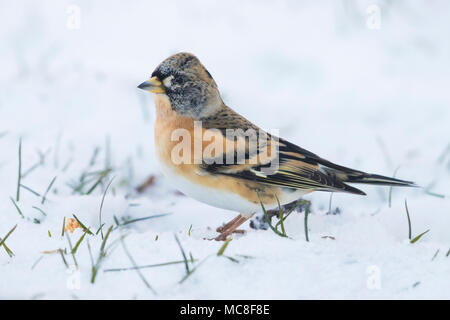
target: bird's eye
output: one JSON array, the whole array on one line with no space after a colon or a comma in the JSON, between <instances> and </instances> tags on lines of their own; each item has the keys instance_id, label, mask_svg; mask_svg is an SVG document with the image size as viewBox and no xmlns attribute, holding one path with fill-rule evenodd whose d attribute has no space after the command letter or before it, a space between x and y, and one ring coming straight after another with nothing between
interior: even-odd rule
<instances>
[{"instance_id":1,"label":"bird's eye","mask_svg":"<svg viewBox=\"0 0 450 320\"><path fill-rule=\"evenodd\" d=\"M178 75L174 77L172 81L172 85L183 85L185 81L184 77L180 75Z\"/></svg>"},{"instance_id":2,"label":"bird's eye","mask_svg":"<svg viewBox=\"0 0 450 320\"><path fill-rule=\"evenodd\" d=\"M170 88L172 84L172 82L174 78L174 77L175 76L171 75L167 77L163 80L163 82L164 86Z\"/></svg>"}]
</instances>

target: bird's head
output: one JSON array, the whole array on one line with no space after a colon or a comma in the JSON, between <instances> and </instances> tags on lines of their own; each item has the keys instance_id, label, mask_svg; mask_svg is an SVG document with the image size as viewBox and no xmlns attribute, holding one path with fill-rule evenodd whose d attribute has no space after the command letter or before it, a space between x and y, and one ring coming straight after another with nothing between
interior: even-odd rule
<instances>
[{"instance_id":1,"label":"bird's head","mask_svg":"<svg viewBox=\"0 0 450 320\"><path fill-rule=\"evenodd\" d=\"M211 75L201 63L197 57L189 53L177 53L164 60L153 72L150 79L139 85L138 88L152 92L158 95L167 95L171 104L172 109L181 115L199 119L212 115L222 104L222 100L216 84Z\"/></svg>"}]
</instances>

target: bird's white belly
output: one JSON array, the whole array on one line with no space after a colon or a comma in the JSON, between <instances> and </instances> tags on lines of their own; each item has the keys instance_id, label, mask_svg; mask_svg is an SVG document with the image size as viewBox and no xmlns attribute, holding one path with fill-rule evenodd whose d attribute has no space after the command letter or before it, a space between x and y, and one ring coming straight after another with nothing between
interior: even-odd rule
<instances>
[{"instance_id":1,"label":"bird's white belly","mask_svg":"<svg viewBox=\"0 0 450 320\"><path fill-rule=\"evenodd\" d=\"M173 169L160 161L160 166L161 170L171 186L182 192L186 195L204 203L227 210L231 210L243 214L251 214L261 209L260 204L255 204L245 199L237 194L219 189L214 189L192 182L188 179L180 175Z\"/></svg>"},{"instance_id":2,"label":"bird's white belly","mask_svg":"<svg viewBox=\"0 0 450 320\"><path fill-rule=\"evenodd\" d=\"M237 212L246 215L250 215L256 212L261 211L261 207L259 203L256 204L246 199L235 193L225 191L221 189L216 189L208 187L192 182L188 179L182 176L172 168L161 161L159 161L161 170L171 186L182 192L186 195L206 204L216 207ZM286 192L281 195L280 202L283 205L299 199L306 193L300 189L294 192ZM277 208L277 204L265 205L266 210Z\"/></svg>"}]
</instances>

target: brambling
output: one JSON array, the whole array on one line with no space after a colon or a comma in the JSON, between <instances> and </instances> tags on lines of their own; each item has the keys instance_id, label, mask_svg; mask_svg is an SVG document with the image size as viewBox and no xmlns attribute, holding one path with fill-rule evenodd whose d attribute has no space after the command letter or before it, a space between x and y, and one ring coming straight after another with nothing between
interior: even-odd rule
<instances>
[{"instance_id":1,"label":"brambling","mask_svg":"<svg viewBox=\"0 0 450 320\"><path fill-rule=\"evenodd\" d=\"M173 186L192 198L216 207L235 211L240 213L237 217L218 230L221 234L215 240L224 240L263 206L267 209L272 209L292 202L313 191L343 192L365 195L362 191L346 183L357 183L394 186L414 186L411 182L363 172L335 164L290 142L264 131L224 104L217 86L212 76L195 56L189 53L178 53L164 60L153 72L150 79L137 87L154 93L156 109L155 134L156 153L163 172Z\"/></svg>"}]
</instances>

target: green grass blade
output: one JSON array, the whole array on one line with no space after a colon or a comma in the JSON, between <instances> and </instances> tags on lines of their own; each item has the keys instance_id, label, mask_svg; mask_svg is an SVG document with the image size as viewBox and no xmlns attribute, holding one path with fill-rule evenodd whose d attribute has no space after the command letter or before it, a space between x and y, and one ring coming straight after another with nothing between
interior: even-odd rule
<instances>
[{"instance_id":1,"label":"green grass blade","mask_svg":"<svg viewBox=\"0 0 450 320\"><path fill-rule=\"evenodd\" d=\"M7 239L12 233L16 229L17 225L17 223L5 236L2 240L2 238L0 238L0 247L3 246L5 250L10 257L14 256L14 255L13 251L8 248L5 243Z\"/></svg>"},{"instance_id":2,"label":"green grass blade","mask_svg":"<svg viewBox=\"0 0 450 320\"><path fill-rule=\"evenodd\" d=\"M279 210L279 215L281 231L283 235L287 237L286 231L285 230L284 223L283 210L282 210L280 202L277 196L275 195L277 202ZM277 228L278 224L274 227Z\"/></svg>"},{"instance_id":3,"label":"green grass blade","mask_svg":"<svg viewBox=\"0 0 450 320\"><path fill-rule=\"evenodd\" d=\"M105 141L105 168L109 168L111 165L111 148L110 137L111 136L107 135Z\"/></svg>"},{"instance_id":4,"label":"green grass blade","mask_svg":"<svg viewBox=\"0 0 450 320\"><path fill-rule=\"evenodd\" d=\"M408 237L410 241L412 237L412 230L410 216L408 207L406 198L405 201L405 207L407 215L408 225Z\"/></svg>"},{"instance_id":5,"label":"green grass blade","mask_svg":"<svg viewBox=\"0 0 450 320\"><path fill-rule=\"evenodd\" d=\"M183 257L185 264L186 274L189 274L190 272L189 266L188 262L187 257L183 248L176 234L174 234L175 239L179 247Z\"/></svg>"},{"instance_id":6,"label":"green grass blade","mask_svg":"<svg viewBox=\"0 0 450 320\"><path fill-rule=\"evenodd\" d=\"M73 216L79 224L83 229L83 230L87 232L88 234L93 235L93 233L79 220L75 214L73 214Z\"/></svg>"},{"instance_id":7,"label":"green grass blade","mask_svg":"<svg viewBox=\"0 0 450 320\"><path fill-rule=\"evenodd\" d=\"M19 202L20 198L20 189L22 174L22 138L19 139L18 159L18 178L16 196L16 201Z\"/></svg>"},{"instance_id":8,"label":"green grass blade","mask_svg":"<svg viewBox=\"0 0 450 320\"><path fill-rule=\"evenodd\" d=\"M238 259L231 257L232 256L223 255L223 257L224 257L235 263L240 263Z\"/></svg>"},{"instance_id":9,"label":"green grass blade","mask_svg":"<svg viewBox=\"0 0 450 320\"><path fill-rule=\"evenodd\" d=\"M100 150L101 150L100 147L96 146L94 150L90 160L89 163L89 167L95 166L94 165L96 162L96 160Z\"/></svg>"},{"instance_id":10,"label":"green grass blade","mask_svg":"<svg viewBox=\"0 0 450 320\"><path fill-rule=\"evenodd\" d=\"M302 203L303 200L298 200L300 201L297 201L296 205L291 208L286 212L288 213L284 213L283 216L283 221L285 221L298 206L298 205ZM281 224L281 219L280 222L279 220L275 226L277 229L280 224Z\"/></svg>"},{"instance_id":11,"label":"green grass blade","mask_svg":"<svg viewBox=\"0 0 450 320\"><path fill-rule=\"evenodd\" d=\"M93 269L94 265L94 261L91 248L89 240L89 238L85 239L87 240L87 245L90 259L91 263L91 266Z\"/></svg>"},{"instance_id":12,"label":"green grass blade","mask_svg":"<svg viewBox=\"0 0 450 320\"><path fill-rule=\"evenodd\" d=\"M413 239L411 241L412 244L416 242L424 235L430 231L430 229L429 229L424 232L420 234Z\"/></svg>"},{"instance_id":13,"label":"green grass blade","mask_svg":"<svg viewBox=\"0 0 450 320\"><path fill-rule=\"evenodd\" d=\"M135 261L128 250L123 239L121 237L120 239L121 243L124 250L130 261L135 269L134 269L138 275L144 283L148 289L149 289L156 295L157 293L149 283L141 272L137 266Z\"/></svg>"},{"instance_id":14,"label":"green grass blade","mask_svg":"<svg viewBox=\"0 0 450 320\"><path fill-rule=\"evenodd\" d=\"M274 227L271 223L270 219L266 210L264 206L260 197L259 192L257 192L257 195L266 220L271 230L278 235L282 237L287 237L284 235Z\"/></svg>"},{"instance_id":15,"label":"green grass blade","mask_svg":"<svg viewBox=\"0 0 450 320\"><path fill-rule=\"evenodd\" d=\"M425 193L428 195L443 199L446 198L446 195L442 194L440 194L433 192L429 190L425 190Z\"/></svg>"},{"instance_id":16,"label":"green grass blade","mask_svg":"<svg viewBox=\"0 0 450 320\"><path fill-rule=\"evenodd\" d=\"M104 252L105 246L108 238L112 230L113 226L111 225L107 231L107 232L104 239L103 240L101 245L100 252L102 255Z\"/></svg>"},{"instance_id":17,"label":"green grass blade","mask_svg":"<svg viewBox=\"0 0 450 320\"><path fill-rule=\"evenodd\" d=\"M66 232L66 236L69 246L70 252L72 256L74 263L77 269L78 269L78 265L74 252L73 254L73 249L69 234L67 233Z\"/></svg>"},{"instance_id":18,"label":"green grass blade","mask_svg":"<svg viewBox=\"0 0 450 320\"><path fill-rule=\"evenodd\" d=\"M102 211L104 203L104 202L107 192L115 177L113 177L110 181L105 189L104 193L103 194L99 211L99 221L101 236L103 240L104 237L102 227Z\"/></svg>"},{"instance_id":19,"label":"green grass blade","mask_svg":"<svg viewBox=\"0 0 450 320\"><path fill-rule=\"evenodd\" d=\"M9 256L10 257L14 256L14 254L12 250L6 245L7 244L3 242L3 244L2 245L6 252ZM2 239L0 236L0 241L1 243Z\"/></svg>"},{"instance_id":20,"label":"green grass blade","mask_svg":"<svg viewBox=\"0 0 450 320\"><path fill-rule=\"evenodd\" d=\"M97 230L95 234L95 235L99 235L98 234L105 224L104 222Z\"/></svg>"},{"instance_id":21,"label":"green grass blade","mask_svg":"<svg viewBox=\"0 0 450 320\"><path fill-rule=\"evenodd\" d=\"M47 216L47 214L41 209L35 206L32 206L32 208L38 211L45 216Z\"/></svg>"},{"instance_id":22,"label":"green grass blade","mask_svg":"<svg viewBox=\"0 0 450 320\"><path fill-rule=\"evenodd\" d=\"M199 267L204 264L204 262L211 256L208 256L200 262L187 274L179 281L179 284L181 284L185 281L197 270L198 270Z\"/></svg>"},{"instance_id":23,"label":"green grass blade","mask_svg":"<svg viewBox=\"0 0 450 320\"><path fill-rule=\"evenodd\" d=\"M17 223L5 236L0 242L0 246L2 246L6 241L10 235L14 232L17 227Z\"/></svg>"},{"instance_id":24,"label":"green grass blade","mask_svg":"<svg viewBox=\"0 0 450 320\"><path fill-rule=\"evenodd\" d=\"M33 264L31 268L32 271L43 258L45 256L41 255Z\"/></svg>"},{"instance_id":25,"label":"green grass blade","mask_svg":"<svg viewBox=\"0 0 450 320\"><path fill-rule=\"evenodd\" d=\"M24 216L21 210L17 204L11 196L10 199L13 204L21 217L24 218Z\"/></svg>"},{"instance_id":26,"label":"green grass blade","mask_svg":"<svg viewBox=\"0 0 450 320\"><path fill-rule=\"evenodd\" d=\"M171 265L179 264L183 264L186 262L183 260L179 260L181 261L174 261L163 263L147 265L130 267L123 268L119 268L105 269L104 272L115 272L132 270L139 269L152 268L157 267L161 267ZM190 260L190 262L194 262L198 260L193 259L195 260Z\"/></svg>"},{"instance_id":27,"label":"green grass blade","mask_svg":"<svg viewBox=\"0 0 450 320\"><path fill-rule=\"evenodd\" d=\"M86 232L83 233L83 234L77 242L73 249L72 250L72 254L75 255L79 246L83 240L86 234Z\"/></svg>"},{"instance_id":28,"label":"green grass blade","mask_svg":"<svg viewBox=\"0 0 450 320\"><path fill-rule=\"evenodd\" d=\"M22 179L23 179L31 173L40 166L42 165L41 161L38 162L33 165L28 169L22 173Z\"/></svg>"},{"instance_id":29,"label":"green grass blade","mask_svg":"<svg viewBox=\"0 0 450 320\"><path fill-rule=\"evenodd\" d=\"M118 219L114 214L113 216L114 222L115 222L117 227L119 227L121 225Z\"/></svg>"},{"instance_id":30,"label":"green grass blade","mask_svg":"<svg viewBox=\"0 0 450 320\"><path fill-rule=\"evenodd\" d=\"M228 238L221 247L217 253L217 256L222 256L231 240L231 238Z\"/></svg>"},{"instance_id":31,"label":"green grass blade","mask_svg":"<svg viewBox=\"0 0 450 320\"><path fill-rule=\"evenodd\" d=\"M65 264L65 265L68 270L69 266L64 256L63 250L59 249L61 250L58 250L58 251L60 254L64 264Z\"/></svg>"},{"instance_id":32,"label":"green grass blade","mask_svg":"<svg viewBox=\"0 0 450 320\"><path fill-rule=\"evenodd\" d=\"M440 249L437 249L437 250L433 256L431 260L432 261L436 258L440 251Z\"/></svg>"},{"instance_id":33,"label":"green grass blade","mask_svg":"<svg viewBox=\"0 0 450 320\"><path fill-rule=\"evenodd\" d=\"M48 193L51 189L53 185L56 180L57 176L55 176L51 181L44 194L42 197L41 205L42 204L43 206L46 200L46 197Z\"/></svg>"},{"instance_id":34,"label":"green grass blade","mask_svg":"<svg viewBox=\"0 0 450 320\"><path fill-rule=\"evenodd\" d=\"M64 237L65 229L65 218L64 216L63 221L62 228L61 237Z\"/></svg>"},{"instance_id":35,"label":"green grass blade","mask_svg":"<svg viewBox=\"0 0 450 320\"><path fill-rule=\"evenodd\" d=\"M391 208L392 198L393 185L392 187L391 185L389 189L388 202L388 207ZM397 173L400 168L400 166L398 166L394 171L393 176L391 177L395 178Z\"/></svg>"},{"instance_id":36,"label":"green grass blade","mask_svg":"<svg viewBox=\"0 0 450 320\"><path fill-rule=\"evenodd\" d=\"M306 208L305 206L305 214L304 221L305 237L306 241L309 242L309 238L308 223L309 207L308 205Z\"/></svg>"},{"instance_id":37,"label":"green grass blade","mask_svg":"<svg viewBox=\"0 0 450 320\"><path fill-rule=\"evenodd\" d=\"M101 172L101 173L99 177L92 187L87 191L86 195L90 195L97 187L103 180L112 170L111 168L108 168Z\"/></svg>"},{"instance_id":38,"label":"green grass blade","mask_svg":"<svg viewBox=\"0 0 450 320\"><path fill-rule=\"evenodd\" d=\"M34 195L38 197L41 197L41 195L37 192L34 190L22 184L20 184L20 187L23 188L28 191Z\"/></svg>"},{"instance_id":39,"label":"green grass blade","mask_svg":"<svg viewBox=\"0 0 450 320\"><path fill-rule=\"evenodd\" d=\"M102 261L105 256L106 256L105 247L106 243L113 228L112 224L108 229L106 234L102 241L101 247L100 248L99 255L95 264L92 266L91 283L94 284L95 282L96 277ZM90 249L90 245L88 248Z\"/></svg>"},{"instance_id":40,"label":"green grass blade","mask_svg":"<svg viewBox=\"0 0 450 320\"><path fill-rule=\"evenodd\" d=\"M164 214L159 214L146 217L129 220L125 221L118 225L123 226L124 226L129 224L137 222L151 219L165 216L170 215L170 213L166 213ZM117 225L117 222L116 223Z\"/></svg>"}]
</instances>

